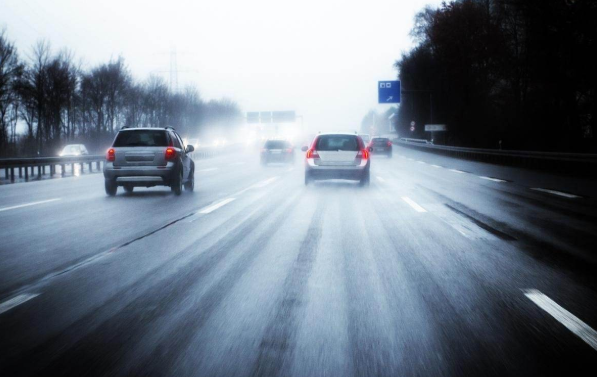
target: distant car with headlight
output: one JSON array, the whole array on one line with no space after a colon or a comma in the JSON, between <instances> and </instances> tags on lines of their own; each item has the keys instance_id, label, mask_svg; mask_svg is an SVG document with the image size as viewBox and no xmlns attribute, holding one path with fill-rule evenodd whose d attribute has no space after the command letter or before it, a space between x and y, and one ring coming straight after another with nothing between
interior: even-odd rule
<instances>
[{"instance_id":1,"label":"distant car with headlight","mask_svg":"<svg viewBox=\"0 0 597 377\"><path fill-rule=\"evenodd\" d=\"M65 146L59 154L60 157L67 157L76 156L87 155L89 154L84 144L70 144Z\"/></svg>"}]
</instances>

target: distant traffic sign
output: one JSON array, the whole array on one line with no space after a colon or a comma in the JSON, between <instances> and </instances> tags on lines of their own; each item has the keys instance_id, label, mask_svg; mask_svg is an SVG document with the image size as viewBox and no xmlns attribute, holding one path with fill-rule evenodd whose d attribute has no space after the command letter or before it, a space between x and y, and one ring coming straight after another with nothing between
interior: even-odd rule
<instances>
[{"instance_id":1,"label":"distant traffic sign","mask_svg":"<svg viewBox=\"0 0 597 377\"><path fill-rule=\"evenodd\" d=\"M296 118L296 116L295 111L274 111L272 114L272 119L274 123L276 123L295 122Z\"/></svg>"},{"instance_id":2,"label":"distant traffic sign","mask_svg":"<svg viewBox=\"0 0 597 377\"><path fill-rule=\"evenodd\" d=\"M446 131L447 129L446 125L444 124L426 124L425 127L425 131L431 132L434 131Z\"/></svg>"},{"instance_id":3,"label":"distant traffic sign","mask_svg":"<svg viewBox=\"0 0 597 377\"><path fill-rule=\"evenodd\" d=\"M259 112L247 112L247 117L246 115L247 121L247 123L251 123L251 124L260 122L260 119Z\"/></svg>"},{"instance_id":4,"label":"distant traffic sign","mask_svg":"<svg viewBox=\"0 0 597 377\"><path fill-rule=\"evenodd\" d=\"M401 90L400 81L395 80L393 81L378 81L378 103L382 104L389 103L400 103L400 96Z\"/></svg>"},{"instance_id":5,"label":"distant traffic sign","mask_svg":"<svg viewBox=\"0 0 597 377\"><path fill-rule=\"evenodd\" d=\"M272 123L272 112L260 112L260 117L261 123Z\"/></svg>"},{"instance_id":6,"label":"distant traffic sign","mask_svg":"<svg viewBox=\"0 0 597 377\"><path fill-rule=\"evenodd\" d=\"M296 122L296 116L295 111L277 111L271 112L246 112L246 119L247 123L267 123L265 124L274 123L289 123Z\"/></svg>"}]
</instances>

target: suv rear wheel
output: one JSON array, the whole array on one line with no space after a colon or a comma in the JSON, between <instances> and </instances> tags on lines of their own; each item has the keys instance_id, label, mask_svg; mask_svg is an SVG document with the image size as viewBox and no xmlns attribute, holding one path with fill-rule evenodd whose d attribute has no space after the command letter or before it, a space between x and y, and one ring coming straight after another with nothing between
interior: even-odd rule
<instances>
[{"instance_id":1,"label":"suv rear wheel","mask_svg":"<svg viewBox=\"0 0 597 377\"><path fill-rule=\"evenodd\" d=\"M305 182L304 180L305 186L309 186L313 181L313 180L310 175L311 174L305 173Z\"/></svg>"},{"instance_id":2,"label":"suv rear wheel","mask_svg":"<svg viewBox=\"0 0 597 377\"><path fill-rule=\"evenodd\" d=\"M185 192L186 191L193 192L194 190L194 169L193 169L190 174L188 180L184 185Z\"/></svg>"},{"instance_id":3,"label":"suv rear wheel","mask_svg":"<svg viewBox=\"0 0 597 377\"><path fill-rule=\"evenodd\" d=\"M118 186L117 185L114 181L107 179L105 181L105 191L108 196L114 196L116 195Z\"/></svg>"},{"instance_id":4,"label":"suv rear wheel","mask_svg":"<svg viewBox=\"0 0 597 377\"><path fill-rule=\"evenodd\" d=\"M183 186L182 180L183 182L182 171L180 171L177 176L178 177L174 179L171 185L171 189L173 193L174 192L175 195L181 195Z\"/></svg>"},{"instance_id":5,"label":"suv rear wheel","mask_svg":"<svg viewBox=\"0 0 597 377\"><path fill-rule=\"evenodd\" d=\"M369 186L370 182L370 172L368 169L364 174L359 183L360 186L363 187Z\"/></svg>"}]
</instances>

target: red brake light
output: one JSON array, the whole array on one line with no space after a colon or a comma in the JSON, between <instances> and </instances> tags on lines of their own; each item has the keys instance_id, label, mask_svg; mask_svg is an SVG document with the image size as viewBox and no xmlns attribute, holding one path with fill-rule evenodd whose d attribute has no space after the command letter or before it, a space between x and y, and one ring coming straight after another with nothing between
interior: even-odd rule
<instances>
[{"instance_id":1,"label":"red brake light","mask_svg":"<svg viewBox=\"0 0 597 377\"><path fill-rule=\"evenodd\" d=\"M388 141L387 144L388 147L391 147L392 146L392 142L390 141Z\"/></svg>"},{"instance_id":2,"label":"red brake light","mask_svg":"<svg viewBox=\"0 0 597 377\"><path fill-rule=\"evenodd\" d=\"M308 150L306 156L307 159L319 159L320 157L317 152L317 151L312 148Z\"/></svg>"},{"instance_id":3,"label":"red brake light","mask_svg":"<svg viewBox=\"0 0 597 377\"><path fill-rule=\"evenodd\" d=\"M293 151L293 149L292 148L288 148L287 151L287 153L292 153Z\"/></svg>"},{"instance_id":4,"label":"red brake light","mask_svg":"<svg viewBox=\"0 0 597 377\"><path fill-rule=\"evenodd\" d=\"M106 160L109 162L114 162L115 160L115 150L112 148L110 148L107 152L106 156Z\"/></svg>"},{"instance_id":5,"label":"red brake light","mask_svg":"<svg viewBox=\"0 0 597 377\"><path fill-rule=\"evenodd\" d=\"M170 160L174 159L176 155L176 151L174 148L168 147L165 152L165 158L166 160Z\"/></svg>"},{"instance_id":6,"label":"red brake light","mask_svg":"<svg viewBox=\"0 0 597 377\"><path fill-rule=\"evenodd\" d=\"M365 160L369 158L369 151L367 149L363 149L359 151L356 156L357 159L365 159Z\"/></svg>"}]
</instances>

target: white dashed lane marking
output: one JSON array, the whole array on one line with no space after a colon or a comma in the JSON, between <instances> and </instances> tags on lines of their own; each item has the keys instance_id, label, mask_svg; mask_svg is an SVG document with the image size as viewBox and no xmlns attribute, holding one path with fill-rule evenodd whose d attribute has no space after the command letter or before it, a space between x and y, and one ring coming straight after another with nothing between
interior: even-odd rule
<instances>
[{"instance_id":1,"label":"white dashed lane marking","mask_svg":"<svg viewBox=\"0 0 597 377\"><path fill-rule=\"evenodd\" d=\"M482 176L478 177L485 180L488 180L496 182L508 182L505 180L499 179L490 177Z\"/></svg>"},{"instance_id":2,"label":"white dashed lane marking","mask_svg":"<svg viewBox=\"0 0 597 377\"><path fill-rule=\"evenodd\" d=\"M551 194L568 198L580 198L580 196L559 191L541 188L531 188L531 190L548 193Z\"/></svg>"},{"instance_id":3,"label":"white dashed lane marking","mask_svg":"<svg viewBox=\"0 0 597 377\"><path fill-rule=\"evenodd\" d=\"M19 295L0 304L0 314L1 314L36 297L40 295L35 293L34 293L32 294L23 294Z\"/></svg>"},{"instance_id":4,"label":"white dashed lane marking","mask_svg":"<svg viewBox=\"0 0 597 377\"><path fill-rule=\"evenodd\" d=\"M418 212L423 213L423 212L427 212L426 210L411 199L408 197L402 197L402 199L414 209Z\"/></svg>"},{"instance_id":5,"label":"white dashed lane marking","mask_svg":"<svg viewBox=\"0 0 597 377\"><path fill-rule=\"evenodd\" d=\"M54 198L56 199L51 199L47 200L34 202L17 205L8 207L0 208L0 212L26 207L32 206L35 205L47 203L62 200L59 198Z\"/></svg>"},{"instance_id":6,"label":"white dashed lane marking","mask_svg":"<svg viewBox=\"0 0 597 377\"><path fill-rule=\"evenodd\" d=\"M199 213L204 214L208 214L229 203L235 200L235 198L228 198L209 206L204 208L199 211Z\"/></svg>"},{"instance_id":7,"label":"white dashed lane marking","mask_svg":"<svg viewBox=\"0 0 597 377\"><path fill-rule=\"evenodd\" d=\"M533 301L538 306L549 314L573 333L584 341L594 349L597 350L597 332L594 330L581 320L560 306L555 302L538 290L534 289L523 290L526 297Z\"/></svg>"}]
</instances>

